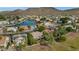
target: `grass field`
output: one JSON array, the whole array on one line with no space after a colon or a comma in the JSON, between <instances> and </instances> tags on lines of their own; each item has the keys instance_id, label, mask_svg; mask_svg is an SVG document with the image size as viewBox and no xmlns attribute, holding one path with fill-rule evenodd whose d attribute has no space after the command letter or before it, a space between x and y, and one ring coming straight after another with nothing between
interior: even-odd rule
<instances>
[{"instance_id":1,"label":"grass field","mask_svg":"<svg viewBox=\"0 0 79 59\"><path fill-rule=\"evenodd\" d=\"M45 46L38 44L36 44L32 46L26 48L26 50L33 51L78 51L79 49L79 33L69 32L71 33L69 33L65 35L66 37L66 41L62 42L56 42L54 41L52 45Z\"/></svg>"},{"instance_id":2,"label":"grass field","mask_svg":"<svg viewBox=\"0 0 79 59\"><path fill-rule=\"evenodd\" d=\"M66 37L66 41L62 42L56 42L52 45L54 49L54 50L61 51L74 51L79 50L79 33L69 32L71 33L69 33L65 35Z\"/></svg>"}]
</instances>

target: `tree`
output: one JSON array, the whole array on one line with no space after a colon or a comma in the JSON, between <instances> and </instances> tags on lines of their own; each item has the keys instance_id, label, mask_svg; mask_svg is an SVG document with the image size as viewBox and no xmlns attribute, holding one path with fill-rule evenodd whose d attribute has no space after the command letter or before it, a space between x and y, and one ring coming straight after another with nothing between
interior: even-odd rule
<instances>
[{"instance_id":1,"label":"tree","mask_svg":"<svg viewBox=\"0 0 79 59\"><path fill-rule=\"evenodd\" d=\"M19 51L23 50L22 49L22 45L23 44L19 43L19 46L16 46L16 50Z\"/></svg>"},{"instance_id":2,"label":"tree","mask_svg":"<svg viewBox=\"0 0 79 59\"><path fill-rule=\"evenodd\" d=\"M61 25L62 25L66 24L69 18L65 17L66 18L60 18Z\"/></svg>"},{"instance_id":3,"label":"tree","mask_svg":"<svg viewBox=\"0 0 79 59\"><path fill-rule=\"evenodd\" d=\"M57 31L56 30L53 34L54 38L55 41L59 41L60 39L60 33Z\"/></svg>"},{"instance_id":4,"label":"tree","mask_svg":"<svg viewBox=\"0 0 79 59\"><path fill-rule=\"evenodd\" d=\"M42 26L38 26L38 31L42 32L45 28L43 25Z\"/></svg>"},{"instance_id":5,"label":"tree","mask_svg":"<svg viewBox=\"0 0 79 59\"><path fill-rule=\"evenodd\" d=\"M53 34L51 33L43 32L44 39L47 41L48 41L49 44L52 44L53 40Z\"/></svg>"},{"instance_id":6,"label":"tree","mask_svg":"<svg viewBox=\"0 0 79 59\"><path fill-rule=\"evenodd\" d=\"M44 17L39 20L44 21L47 19Z\"/></svg>"},{"instance_id":7,"label":"tree","mask_svg":"<svg viewBox=\"0 0 79 59\"><path fill-rule=\"evenodd\" d=\"M67 27L66 30L68 32L72 32L73 31L72 27Z\"/></svg>"},{"instance_id":8,"label":"tree","mask_svg":"<svg viewBox=\"0 0 79 59\"><path fill-rule=\"evenodd\" d=\"M67 32L66 31L64 27L60 27L57 31L62 35L63 35Z\"/></svg>"},{"instance_id":9,"label":"tree","mask_svg":"<svg viewBox=\"0 0 79 59\"><path fill-rule=\"evenodd\" d=\"M1 22L2 20L6 20L5 16L1 15L0 14L0 18Z\"/></svg>"},{"instance_id":10,"label":"tree","mask_svg":"<svg viewBox=\"0 0 79 59\"><path fill-rule=\"evenodd\" d=\"M28 33L27 34L27 44L30 45L37 43L35 42L37 41L33 38L32 34Z\"/></svg>"},{"instance_id":11,"label":"tree","mask_svg":"<svg viewBox=\"0 0 79 59\"><path fill-rule=\"evenodd\" d=\"M18 16L15 17L16 19L20 19L20 17Z\"/></svg>"},{"instance_id":12,"label":"tree","mask_svg":"<svg viewBox=\"0 0 79 59\"><path fill-rule=\"evenodd\" d=\"M62 42L66 40L66 37L64 35L56 34L58 35L54 37L56 42Z\"/></svg>"},{"instance_id":13,"label":"tree","mask_svg":"<svg viewBox=\"0 0 79 59\"><path fill-rule=\"evenodd\" d=\"M11 44L10 43L9 41L6 47L7 50Z\"/></svg>"},{"instance_id":14,"label":"tree","mask_svg":"<svg viewBox=\"0 0 79 59\"><path fill-rule=\"evenodd\" d=\"M54 39L56 42L62 42L66 40L66 37L65 37L63 32L58 30L53 33Z\"/></svg>"}]
</instances>

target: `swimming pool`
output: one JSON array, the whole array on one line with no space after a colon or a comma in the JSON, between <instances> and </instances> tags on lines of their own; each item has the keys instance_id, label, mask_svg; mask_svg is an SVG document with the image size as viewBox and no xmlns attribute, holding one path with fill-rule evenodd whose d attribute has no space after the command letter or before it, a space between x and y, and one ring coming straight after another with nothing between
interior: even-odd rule
<instances>
[{"instance_id":1,"label":"swimming pool","mask_svg":"<svg viewBox=\"0 0 79 59\"><path fill-rule=\"evenodd\" d=\"M26 20L22 22L16 24L16 26L35 26L36 24L37 23L33 20Z\"/></svg>"}]
</instances>

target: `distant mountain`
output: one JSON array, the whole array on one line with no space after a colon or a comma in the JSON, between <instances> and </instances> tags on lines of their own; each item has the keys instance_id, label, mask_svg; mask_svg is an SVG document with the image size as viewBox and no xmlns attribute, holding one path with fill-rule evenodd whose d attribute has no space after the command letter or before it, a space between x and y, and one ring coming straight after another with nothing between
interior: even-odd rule
<instances>
[{"instance_id":1,"label":"distant mountain","mask_svg":"<svg viewBox=\"0 0 79 59\"><path fill-rule=\"evenodd\" d=\"M72 14L76 15L74 14L78 15L79 13L79 8L70 9L66 10L59 10L53 7L40 7L36 8L29 8L25 10L17 9L17 10L6 12L8 11L4 12L4 14L11 15L53 15L66 14ZM3 12L2 11L2 13L3 13Z\"/></svg>"},{"instance_id":2,"label":"distant mountain","mask_svg":"<svg viewBox=\"0 0 79 59\"><path fill-rule=\"evenodd\" d=\"M37 15L49 15L60 14L61 12L62 11L55 9L57 8L47 7L40 7L42 8L37 8L27 9L26 12L27 10L26 14Z\"/></svg>"},{"instance_id":3,"label":"distant mountain","mask_svg":"<svg viewBox=\"0 0 79 59\"><path fill-rule=\"evenodd\" d=\"M29 8L25 10L13 11L8 14L12 15L49 15L60 14L61 12L61 11L55 8L51 7L41 7L37 8Z\"/></svg>"},{"instance_id":4,"label":"distant mountain","mask_svg":"<svg viewBox=\"0 0 79 59\"><path fill-rule=\"evenodd\" d=\"M64 11L64 13L68 14L72 14L70 15L74 14L75 15L79 15L79 8L72 8L74 9L69 9Z\"/></svg>"}]
</instances>

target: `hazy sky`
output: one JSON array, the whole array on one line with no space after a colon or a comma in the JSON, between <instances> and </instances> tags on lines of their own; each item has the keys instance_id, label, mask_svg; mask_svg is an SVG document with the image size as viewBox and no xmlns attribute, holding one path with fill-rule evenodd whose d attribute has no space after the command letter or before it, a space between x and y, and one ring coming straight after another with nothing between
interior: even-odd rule
<instances>
[{"instance_id":1,"label":"hazy sky","mask_svg":"<svg viewBox=\"0 0 79 59\"><path fill-rule=\"evenodd\" d=\"M23 9L23 10L28 8L26 7L0 7L0 11L4 11L8 10L6 11L12 10L10 11L18 9ZM54 7L60 10L63 10L75 8L76 7Z\"/></svg>"},{"instance_id":2,"label":"hazy sky","mask_svg":"<svg viewBox=\"0 0 79 59\"><path fill-rule=\"evenodd\" d=\"M78 8L76 7L55 7L60 10L65 10L69 9Z\"/></svg>"}]
</instances>

